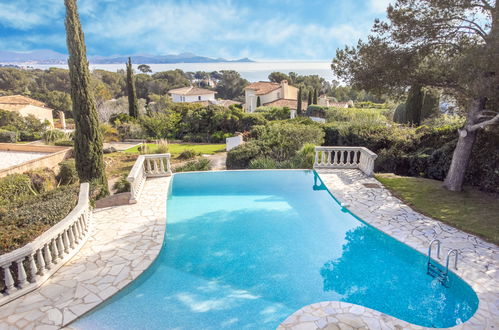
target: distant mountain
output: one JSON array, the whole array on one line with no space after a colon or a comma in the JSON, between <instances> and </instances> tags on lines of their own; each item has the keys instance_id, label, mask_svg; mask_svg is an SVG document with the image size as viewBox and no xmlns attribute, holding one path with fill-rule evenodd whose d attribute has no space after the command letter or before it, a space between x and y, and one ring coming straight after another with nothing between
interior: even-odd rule
<instances>
[{"instance_id":1,"label":"distant mountain","mask_svg":"<svg viewBox=\"0 0 499 330\"><path fill-rule=\"evenodd\" d=\"M176 55L134 55L130 56L135 64L153 64L176 63L205 63L228 62L254 62L248 58L244 58L236 60L229 60L222 58L213 58L201 56L190 53L183 53ZM17 63L40 64L67 64L67 55L48 50L41 50L29 52L19 52L1 51L0 49L0 63ZM128 60L128 56L90 56L89 59L90 63L95 64L115 64L124 63Z\"/></svg>"}]
</instances>

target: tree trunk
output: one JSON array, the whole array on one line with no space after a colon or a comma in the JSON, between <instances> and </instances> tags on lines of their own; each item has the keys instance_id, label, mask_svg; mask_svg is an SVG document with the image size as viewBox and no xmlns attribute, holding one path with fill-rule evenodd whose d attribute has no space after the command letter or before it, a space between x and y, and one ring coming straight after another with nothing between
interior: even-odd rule
<instances>
[{"instance_id":1,"label":"tree trunk","mask_svg":"<svg viewBox=\"0 0 499 330\"><path fill-rule=\"evenodd\" d=\"M454 151L450 167L444 182L444 187L452 191L462 191L466 170L470 160L474 143L476 139L477 131L470 128L477 122L477 117L484 105L485 99L476 99L471 102L467 120L465 126L459 132L458 142Z\"/></svg>"}]
</instances>

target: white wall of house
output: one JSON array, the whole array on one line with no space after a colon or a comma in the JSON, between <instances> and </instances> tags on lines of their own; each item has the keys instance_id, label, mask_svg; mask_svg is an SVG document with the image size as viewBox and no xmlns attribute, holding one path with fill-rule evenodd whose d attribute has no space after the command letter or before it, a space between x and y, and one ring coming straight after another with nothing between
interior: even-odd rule
<instances>
[{"instance_id":1,"label":"white wall of house","mask_svg":"<svg viewBox=\"0 0 499 330\"><path fill-rule=\"evenodd\" d=\"M40 107L32 105L26 105L26 106L19 110L18 111L20 115L25 116L32 115L34 116L42 122L46 120L50 123L51 126L55 125L54 124L52 109Z\"/></svg>"},{"instance_id":2,"label":"white wall of house","mask_svg":"<svg viewBox=\"0 0 499 330\"><path fill-rule=\"evenodd\" d=\"M172 100L174 103L185 102L209 101L215 101L215 93L199 95L187 95L173 94L172 92Z\"/></svg>"}]
</instances>

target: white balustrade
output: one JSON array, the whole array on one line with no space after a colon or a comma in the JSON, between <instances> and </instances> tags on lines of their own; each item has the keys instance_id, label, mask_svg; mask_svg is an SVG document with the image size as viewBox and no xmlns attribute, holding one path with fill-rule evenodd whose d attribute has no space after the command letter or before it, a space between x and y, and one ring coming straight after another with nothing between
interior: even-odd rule
<instances>
[{"instance_id":1,"label":"white balustrade","mask_svg":"<svg viewBox=\"0 0 499 330\"><path fill-rule=\"evenodd\" d=\"M150 177L154 177L171 176L172 174L170 162L170 152L165 154L156 154L140 155L136 161L129 174L127 180L130 184L131 195L129 203L137 203L141 192L147 178Z\"/></svg>"},{"instance_id":2,"label":"white balustrade","mask_svg":"<svg viewBox=\"0 0 499 330\"><path fill-rule=\"evenodd\" d=\"M377 157L377 155L365 147L354 147L332 146L317 146L315 149L315 153L314 168L319 169L325 169L329 168L336 169L359 169L369 176L372 176L374 171L374 162Z\"/></svg>"},{"instance_id":3,"label":"white balustrade","mask_svg":"<svg viewBox=\"0 0 499 330\"><path fill-rule=\"evenodd\" d=\"M0 306L24 294L37 288L62 266L76 254L87 240L89 231L88 230L84 233L79 232L77 240L73 240L74 235L73 231L81 225L88 229L90 224L89 183L81 183L80 188L78 202L76 206L65 218L38 237L33 241L20 248L0 256L0 269L3 274L3 279L0 275Z\"/></svg>"}]
</instances>

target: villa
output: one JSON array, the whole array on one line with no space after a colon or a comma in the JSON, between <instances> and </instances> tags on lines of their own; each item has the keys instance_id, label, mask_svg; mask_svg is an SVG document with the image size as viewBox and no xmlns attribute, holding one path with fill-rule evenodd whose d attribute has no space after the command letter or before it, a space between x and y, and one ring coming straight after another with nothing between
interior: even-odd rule
<instances>
[{"instance_id":1,"label":"villa","mask_svg":"<svg viewBox=\"0 0 499 330\"><path fill-rule=\"evenodd\" d=\"M292 111L297 109L297 102L298 88L289 85L287 80L283 80L279 83L261 81L252 83L245 88L245 103L243 107L247 112L254 112L257 107L258 103L263 106L289 107ZM306 103L302 103L302 109L306 109ZM261 102L257 102L259 98Z\"/></svg>"},{"instance_id":2,"label":"villa","mask_svg":"<svg viewBox=\"0 0 499 330\"><path fill-rule=\"evenodd\" d=\"M35 100L31 98L20 95L14 95L10 96L0 96L0 109L19 113L21 116L25 116L32 115L36 118L43 122L45 120L49 122L51 126L54 126L53 109L48 108L45 103Z\"/></svg>"},{"instance_id":3,"label":"villa","mask_svg":"<svg viewBox=\"0 0 499 330\"><path fill-rule=\"evenodd\" d=\"M185 87L169 90L168 92L171 96L174 103L186 102L190 103L204 101L215 101L215 92L211 90L206 89L193 86Z\"/></svg>"},{"instance_id":4,"label":"villa","mask_svg":"<svg viewBox=\"0 0 499 330\"><path fill-rule=\"evenodd\" d=\"M331 107L342 108L346 108L353 107L353 101L343 102L338 102L333 98L326 95L320 95L318 99L318 105L322 106Z\"/></svg>"}]
</instances>

